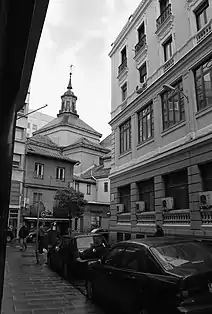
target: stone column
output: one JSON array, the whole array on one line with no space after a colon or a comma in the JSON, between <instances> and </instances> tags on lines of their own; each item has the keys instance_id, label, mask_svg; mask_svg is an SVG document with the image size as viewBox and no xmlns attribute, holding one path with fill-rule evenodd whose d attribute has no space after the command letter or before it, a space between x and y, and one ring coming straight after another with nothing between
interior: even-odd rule
<instances>
[{"instance_id":1,"label":"stone column","mask_svg":"<svg viewBox=\"0 0 212 314\"><path fill-rule=\"evenodd\" d=\"M163 179L161 175L159 175L154 177L154 182L155 200L155 213L156 221L155 221L158 225L162 226L163 222L163 216L161 202L161 198L165 197L165 191Z\"/></svg>"},{"instance_id":2,"label":"stone column","mask_svg":"<svg viewBox=\"0 0 212 314\"><path fill-rule=\"evenodd\" d=\"M202 180L200 170L198 166L199 165L192 165L187 168L188 170L188 181L189 199L189 203L191 222L191 229L194 230L195 234L200 234L201 236L201 215L199 207L199 192L202 192Z\"/></svg>"}]
</instances>

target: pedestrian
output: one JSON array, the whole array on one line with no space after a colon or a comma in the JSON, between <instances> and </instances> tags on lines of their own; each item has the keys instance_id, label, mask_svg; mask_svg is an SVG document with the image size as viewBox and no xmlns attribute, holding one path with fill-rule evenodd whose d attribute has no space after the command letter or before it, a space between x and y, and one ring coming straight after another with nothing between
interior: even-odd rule
<instances>
[{"instance_id":1,"label":"pedestrian","mask_svg":"<svg viewBox=\"0 0 212 314\"><path fill-rule=\"evenodd\" d=\"M161 226L157 225L156 224L156 229L155 236L158 237L163 237L164 236L164 232Z\"/></svg>"},{"instance_id":2,"label":"pedestrian","mask_svg":"<svg viewBox=\"0 0 212 314\"><path fill-rule=\"evenodd\" d=\"M25 222L23 222L23 224L19 231L20 246L20 250L26 250L27 248L27 238L29 234L29 230Z\"/></svg>"},{"instance_id":3,"label":"pedestrian","mask_svg":"<svg viewBox=\"0 0 212 314\"><path fill-rule=\"evenodd\" d=\"M48 244L48 234L46 233L45 226L43 225L41 225L38 232L38 250L39 254L43 256L44 262L46 264L47 264L47 260Z\"/></svg>"}]
</instances>

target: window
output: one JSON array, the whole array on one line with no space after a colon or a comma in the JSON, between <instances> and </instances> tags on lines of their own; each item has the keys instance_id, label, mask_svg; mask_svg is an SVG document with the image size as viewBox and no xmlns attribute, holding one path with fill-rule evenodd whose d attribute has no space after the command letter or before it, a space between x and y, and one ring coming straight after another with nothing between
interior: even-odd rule
<instances>
[{"instance_id":1,"label":"window","mask_svg":"<svg viewBox=\"0 0 212 314\"><path fill-rule=\"evenodd\" d=\"M139 201L144 201L145 203L145 211L154 211L155 206L154 201L154 178L137 183L138 190L139 196Z\"/></svg>"},{"instance_id":2,"label":"window","mask_svg":"<svg viewBox=\"0 0 212 314\"><path fill-rule=\"evenodd\" d=\"M130 212L131 210L130 193L130 185L125 186L121 187L119 189L119 194L120 204L123 204L124 206L124 212Z\"/></svg>"},{"instance_id":3,"label":"window","mask_svg":"<svg viewBox=\"0 0 212 314\"><path fill-rule=\"evenodd\" d=\"M20 168L21 162L21 155L19 154L13 154L13 161L12 166L15 168Z\"/></svg>"},{"instance_id":4,"label":"window","mask_svg":"<svg viewBox=\"0 0 212 314\"><path fill-rule=\"evenodd\" d=\"M124 236L123 233L119 232L117 232L117 242L123 241L124 240Z\"/></svg>"},{"instance_id":5,"label":"window","mask_svg":"<svg viewBox=\"0 0 212 314\"><path fill-rule=\"evenodd\" d=\"M164 54L164 62L165 62L171 58L172 56L172 37L171 37L163 44Z\"/></svg>"},{"instance_id":6,"label":"window","mask_svg":"<svg viewBox=\"0 0 212 314\"><path fill-rule=\"evenodd\" d=\"M204 191L212 191L212 162L208 163L206 163L202 165L200 165L200 169L202 178L203 188Z\"/></svg>"},{"instance_id":7,"label":"window","mask_svg":"<svg viewBox=\"0 0 212 314\"><path fill-rule=\"evenodd\" d=\"M104 192L108 192L108 182L104 182Z\"/></svg>"},{"instance_id":8,"label":"window","mask_svg":"<svg viewBox=\"0 0 212 314\"><path fill-rule=\"evenodd\" d=\"M75 182L75 189L78 193L79 191L79 182Z\"/></svg>"},{"instance_id":9,"label":"window","mask_svg":"<svg viewBox=\"0 0 212 314\"><path fill-rule=\"evenodd\" d=\"M28 122L27 128L30 128L31 126L30 122L29 124Z\"/></svg>"},{"instance_id":10,"label":"window","mask_svg":"<svg viewBox=\"0 0 212 314\"><path fill-rule=\"evenodd\" d=\"M153 112L152 103L148 105L138 113L138 142L141 143L147 140L148 139L153 137L154 129L154 125Z\"/></svg>"},{"instance_id":11,"label":"window","mask_svg":"<svg viewBox=\"0 0 212 314\"><path fill-rule=\"evenodd\" d=\"M122 96L122 101L124 101L127 97L127 83L124 83L121 88Z\"/></svg>"},{"instance_id":12,"label":"window","mask_svg":"<svg viewBox=\"0 0 212 314\"><path fill-rule=\"evenodd\" d=\"M124 247L122 246L118 246L114 248L108 252L104 258L104 264L109 266L118 267L120 265L120 261L124 251Z\"/></svg>"},{"instance_id":13,"label":"window","mask_svg":"<svg viewBox=\"0 0 212 314\"><path fill-rule=\"evenodd\" d=\"M34 177L38 178L43 179L44 167L44 165L39 163L35 163L35 166Z\"/></svg>"},{"instance_id":14,"label":"window","mask_svg":"<svg viewBox=\"0 0 212 314\"><path fill-rule=\"evenodd\" d=\"M125 236L125 241L127 241L131 239L131 233L125 233L124 238Z\"/></svg>"},{"instance_id":15,"label":"window","mask_svg":"<svg viewBox=\"0 0 212 314\"><path fill-rule=\"evenodd\" d=\"M164 175L165 191L166 197L173 197L174 201L174 209L188 209L189 207L188 185L188 180L187 169L184 169L179 171L173 172L165 176Z\"/></svg>"},{"instance_id":16,"label":"window","mask_svg":"<svg viewBox=\"0 0 212 314\"><path fill-rule=\"evenodd\" d=\"M16 127L15 135L15 139L18 140L23 140L24 138L24 128Z\"/></svg>"},{"instance_id":17,"label":"window","mask_svg":"<svg viewBox=\"0 0 212 314\"><path fill-rule=\"evenodd\" d=\"M120 126L120 152L121 154L131 149L131 121L130 119L125 122L125 123Z\"/></svg>"},{"instance_id":18,"label":"window","mask_svg":"<svg viewBox=\"0 0 212 314\"><path fill-rule=\"evenodd\" d=\"M122 49L121 54L121 64L125 63L127 59L127 55L126 46Z\"/></svg>"},{"instance_id":19,"label":"window","mask_svg":"<svg viewBox=\"0 0 212 314\"><path fill-rule=\"evenodd\" d=\"M37 125L33 124L32 129L36 131L37 129Z\"/></svg>"},{"instance_id":20,"label":"window","mask_svg":"<svg viewBox=\"0 0 212 314\"><path fill-rule=\"evenodd\" d=\"M33 193L33 204L35 204L40 201L42 201L42 193Z\"/></svg>"},{"instance_id":21,"label":"window","mask_svg":"<svg viewBox=\"0 0 212 314\"><path fill-rule=\"evenodd\" d=\"M137 31L138 33L138 42L140 42L143 38L145 35L145 27L143 22L138 29Z\"/></svg>"},{"instance_id":22,"label":"window","mask_svg":"<svg viewBox=\"0 0 212 314\"><path fill-rule=\"evenodd\" d=\"M182 94L183 90L182 80L179 81L179 82L172 86L176 89L173 93L173 91L167 91L163 93L161 97L162 101L162 106L163 124L163 128L164 130L168 128L181 121L185 120L184 101L184 95Z\"/></svg>"},{"instance_id":23,"label":"window","mask_svg":"<svg viewBox=\"0 0 212 314\"><path fill-rule=\"evenodd\" d=\"M87 195L91 195L91 184L87 184Z\"/></svg>"},{"instance_id":24,"label":"window","mask_svg":"<svg viewBox=\"0 0 212 314\"><path fill-rule=\"evenodd\" d=\"M145 83L147 78L147 72L146 61L139 69L140 83Z\"/></svg>"},{"instance_id":25,"label":"window","mask_svg":"<svg viewBox=\"0 0 212 314\"><path fill-rule=\"evenodd\" d=\"M160 13L162 14L167 8L169 4L169 0L160 0Z\"/></svg>"},{"instance_id":26,"label":"window","mask_svg":"<svg viewBox=\"0 0 212 314\"><path fill-rule=\"evenodd\" d=\"M198 31L204 27L208 22L208 11L209 5L208 1L204 1L202 5L195 11L196 21L197 27L197 31Z\"/></svg>"},{"instance_id":27,"label":"window","mask_svg":"<svg viewBox=\"0 0 212 314\"><path fill-rule=\"evenodd\" d=\"M56 170L56 179L62 181L66 180L65 179L65 168L57 167Z\"/></svg>"},{"instance_id":28,"label":"window","mask_svg":"<svg viewBox=\"0 0 212 314\"><path fill-rule=\"evenodd\" d=\"M196 90L197 104L197 109L200 110L204 108L212 105L212 55L211 57L197 68L194 72Z\"/></svg>"}]
</instances>

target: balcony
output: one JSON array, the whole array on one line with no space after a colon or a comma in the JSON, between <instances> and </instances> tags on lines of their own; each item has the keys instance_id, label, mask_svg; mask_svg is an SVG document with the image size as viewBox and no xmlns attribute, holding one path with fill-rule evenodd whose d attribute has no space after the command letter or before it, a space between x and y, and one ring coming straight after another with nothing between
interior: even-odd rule
<instances>
[{"instance_id":1,"label":"balcony","mask_svg":"<svg viewBox=\"0 0 212 314\"><path fill-rule=\"evenodd\" d=\"M118 75L121 75L127 68L127 59L125 59L120 65L118 68Z\"/></svg>"},{"instance_id":2,"label":"balcony","mask_svg":"<svg viewBox=\"0 0 212 314\"><path fill-rule=\"evenodd\" d=\"M169 18L170 18L172 14L171 9L171 5L170 3L157 19L156 22L157 31Z\"/></svg>"},{"instance_id":3,"label":"balcony","mask_svg":"<svg viewBox=\"0 0 212 314\"><path fill-rule=\"evenodd\" d=\"M172 57L167 61L166 61L163 67L164 71L165 72L174 65L174 58Z\"/></svg>"},{"instance_id":4,"label":"balcony","mask_svg":"<svg viewBox=\"0 0 212 314\"><path fill-rule=\"evenodd\" d=\"M188 210L174 210L169 212L163 213L163 224L170 225L190 225L190 211Z\"/></svg>"},{"instance_id":5,"label":"balcony","mask_svg":"<svg viewBox=\"0 0 212 314\"><path fill-rule=\"evenodd\" d=\"M155 224L155 212L153 211L149 212L143 212L136 215L137 217L137 223L142 224Z\"/></svg>"},{"instance_id":6,"label":"balcony","mask_svg":"<svg viewBox=\"0 0 212 314\"><path fill-rule=\"evenodd\" d=\"M122 214L117 214L117 222L120 223L131 223L131 213L120 213Z\"/></svg>"},{"instance_id":7,"label":"balcony","mask_svg":"<svg viewBox=\"0 0 212 314\"><path fill-rule=\"evenodd\" d=\"M138 43L135 45L135 56L137 56L140 51L145 48L146 44L146 35L142 36Z\"/></svg>"},{"instance_id":8,"label":"balcony","mask_svg":"<svg viewBox=\"0 0 212 314\"><path fill-rule=\"evenodd\" d=\"M197 44L200 42L209 35L212 31L212 18L207 25L200 30L198 32L196 36Z\"/></svg>"},{"instance_id":9,"label":"balcony","mask_svg":"<svg viewBox=\"0 0 212 314\"><path fill-rule=\"evenodd\" d=\"M207 226L207 225L211 226L212 224L212 211L210 210L205 210L201 212L201 215L202 225Z\"/></svg>"}]
</instances>

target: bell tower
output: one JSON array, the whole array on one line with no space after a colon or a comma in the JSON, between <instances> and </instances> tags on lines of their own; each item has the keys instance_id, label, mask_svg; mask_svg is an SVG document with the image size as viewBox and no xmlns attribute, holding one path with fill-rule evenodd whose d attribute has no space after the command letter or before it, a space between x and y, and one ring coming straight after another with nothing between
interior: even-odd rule
<instances>
[{"instance_id":1,"label":"bell tower","mask_svg":"<svg viewBox=\"0 0 212 314\"><path fill-rule=\"evenodd\" d=\"M70 69L70 73L69 82L67 87L67 91L61 96L61 108L59 111L59 112L58 116L64 114L72 114L78 116L76 108L76 104L77 98L72 90L72 80L71 82L72 74L72 68L73 66L71 64Z\"/></svg>"}]
</instances>

